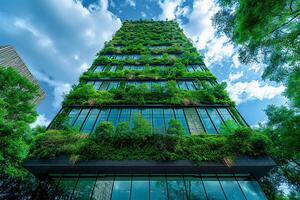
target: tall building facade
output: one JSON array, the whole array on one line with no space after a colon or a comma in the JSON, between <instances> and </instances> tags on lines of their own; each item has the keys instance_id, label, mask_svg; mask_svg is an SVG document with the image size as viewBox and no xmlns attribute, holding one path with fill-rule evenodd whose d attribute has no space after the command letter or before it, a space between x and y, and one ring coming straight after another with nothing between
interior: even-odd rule
<instances>
[{"instance_id":1,"label":"tall building facade","mask_svg":"<svg viewBox=\"0 0 300 200\"><path fill-rule=\"evenodd\" d=\"M90 69L80 77L80 83L67 95L62 108L48 128L49 134L31 153L32 157L24 163L24 167L40 178L49 178L53 185L50 197L57 199L165 199L267 199L256 180L263 176L276 164L267 156L237 155L233 161L225 151L221 128L233 123L237 126L248 126L224 90L224 86L218 82L205 65L201 57L175 21L126 21L113 37L98 54ZM113 124L115 135L119 135L114 147L102 141L112 141L113 135L108 140L105 135L97 141L87 144L75 145L79 141L85 141L99 132L99 124L111 123L101 128L104 133ZM57 129L64 129L64 133L70 129L62 128L66 126L76 127L80 134L58 137ZM140 143L128 136L120 136L121 132L129 134L138 129L143 136L138 138ZM74 144L72 148L64 146L68 143ZM47 144L52 147L46 151ZM192 156L188 152L197 152ZM220 156L213 153L222 152Z\"/></svg>"},{"instance_id":2,"label":"tall building facade","mask_svg":"<svg viewBox=\"0 0 300 200\"><path fill-rule=\"evenodd\" d=\"M0 45L0 67L12 67L16 69L18 71L25 77L31 81L31 82L37 86L38 86L39 94L34 100L34 104L38 104L45 96L45 93L39 85L38 82L28 69L28 68L23 61L16 51L12 46L8 45Z\"/></svg>"}]
</instances>

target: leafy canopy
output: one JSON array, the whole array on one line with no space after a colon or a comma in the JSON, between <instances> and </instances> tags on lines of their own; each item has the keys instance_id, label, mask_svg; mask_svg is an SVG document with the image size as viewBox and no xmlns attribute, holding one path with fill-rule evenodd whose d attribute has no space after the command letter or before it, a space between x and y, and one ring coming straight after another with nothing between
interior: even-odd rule
<instances>
[{"instance_id":1,"label":"leafy canopy","mask_svg":"<svg viewBox=\"0 0 300 200\"><path fill-rule=\"evenodd\" d=\"M26 78L21 75L14 68L5 68L0 66L0 137L1 145L0 156L0 172L6 174L14 176L20 176L23 172L20 164L27 154L28 146L24 140L24 137L30 130L29 124L34 122L37 115L34 108L33 100L38 94L38 88Z\"/></svg>"}]
</instances>

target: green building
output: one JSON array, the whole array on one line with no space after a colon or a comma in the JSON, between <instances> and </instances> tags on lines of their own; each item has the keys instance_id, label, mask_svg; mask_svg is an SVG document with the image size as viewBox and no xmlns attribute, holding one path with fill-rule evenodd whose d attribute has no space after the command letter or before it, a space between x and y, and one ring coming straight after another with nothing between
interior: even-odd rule
<instances>
[{"instance_id":1,"label":"green building","mask_svg":"<svg viewBox=\"0 0 300 200\"><path fill-rule=\"evenodd\" d=\"M275 164L272 159L265 155L264 142L261 138L244 133L233 135L223 134L227 127L239 127L244 131L248 125L236 109L225 90L224 84L217 82L215 77L207 68L197 50L190 42L176 22L172 21L125 21L122 26L99 53L88 71L82 74L80 81L65 98L62 108L48 128L48 132L39 136L31 149L31 158L24 163L24 167L43 180L51 181L52 185L46 187L41 184L36 196L41 199L99 199L103 200L148 199L252 199L266 199L257 181L261 177L267 173Z\"/></svg>"}]
</instances>

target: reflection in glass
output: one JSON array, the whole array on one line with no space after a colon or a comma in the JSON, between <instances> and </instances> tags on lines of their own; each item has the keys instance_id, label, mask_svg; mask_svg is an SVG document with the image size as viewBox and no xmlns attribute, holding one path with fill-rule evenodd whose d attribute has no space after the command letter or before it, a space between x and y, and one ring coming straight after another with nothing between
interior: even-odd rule
<instances>
[{"instance_id":1,"label":"reflection in glass","mask_svg":"<svg viewBox=\"0 0 300 200\"><path fill-rule=\"evenodd\" d=\"M222 186L224 191L227 198L227 199L234 200L241 200L245 199L245 198L237 182L234 178L222 178L220 181L220 182Z\"/></svg>"},{"instance_id":2,"label":"reflection in glass","mask_svg":"<svg viewBox=\"0 0 300 200\"><path fill-rule=\"evenodd\" d=\"M167 194L167 190L166 177L162 176L160 177L150 177L150 199L153 200L164 200L168 199Z\"/></svg>"},{"instance_id":3,"label":"reflection in glass","mask_svg":"<svg viewBox=\"0 0 300 200\"><path fill-rule=\"evenodd\" d=\"M149 199L149 177L133 177L132 181L132 185L131 200L145 200Z\"/></svg>"},{"instance_id":4,"label":"reflection in glass","mask_svg":"<svg viewBox=\"0 0 300 200\"><path fill-rule=\"evenodd\" d=\"M207 199L201 178L187 177L185 177L186 188L187 190L188 199L191 200L203 200Z\"/></svg>"},{"instance_id":5,"label":"reflection in glass","mask_svg":"<svg viewBox=\"0 0 300 200\"><path fill-rule=\"evenodd\" d=\"M112 191L113 181L113 177L108 177L104 178L97 178L97 179L93 193L92 198L90 199L95 200L110 200L111 195Z\"/></svg>"},{"instance_id":6,"label":"reflection in glass","mask_svg":"<svg viewBox=\"0 0 300 200\"><path fill-rule=\"evenodd\" d=\"M95 184L96 178L80 178L74 190L72 197L72 199L79 199L81 200L90 199L93 188Z\"/></svg>"},{"instance_id":7,"label":"reflection in glass","mask_svg":"<svg viewBox=\"0 0 300 200\"><path fill-rule=\"evenodd\" d=\"M131 185L131 178L127 177L116 177L114 182L112 196L112 200L124 200L129 199L130 195Z\"/></svg>"},{"instance_id":8,"label":"reflection in glass","mask_svg":"<svg viewBox=\"0 0 300 200\"><path fill-rule=\"evenodd\" d=\"M57 197L54 199L66 200L64 199L69 199L73 192L73 191L78 179L77 177L75 178L63 177L60 181L58 186L56 190Z\"/></svg>"},{"instance_id":9,"label":"reflection in glass","mask_svg":"<svg viewBox=\"0 0 300 200\"><path fill-rule=\"evenodd\" d=\"M203 183L209 200L220 200L225 199L225 197L220 184L217 178L203 178Z\"/></svg>"},{"instance_id":10,"label":"reflection in glass","mask_svg":"<svg viewBox=\"0 0 300 200\"><path fill-rule=\"evenodd\" d=\"M168 194L169 200L182 200L187 199L185 187L183 177L179 176L177 177L169 177L167 178Z\"/></svg>"},{"instance_id":11,"label":"reflection in glass","mask_svg":"<svg viewBox=\"0 0 300 200\"><path fill-rule=\"evenodd\" d=\"M258 183L255 181L248 180L244 178L238 178L238 181L245 195L248 200L267 200L267 199L261 189Z\"/></svg>"}]
</instances>

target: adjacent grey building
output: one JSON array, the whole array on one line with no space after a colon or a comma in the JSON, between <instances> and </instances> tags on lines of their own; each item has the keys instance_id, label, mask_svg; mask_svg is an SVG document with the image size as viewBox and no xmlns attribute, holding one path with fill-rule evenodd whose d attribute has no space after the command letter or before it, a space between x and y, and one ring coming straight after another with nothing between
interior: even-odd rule
<instances>
[{"instance_id":1,"label":"adjacent grey building","mask_svg":"<svg viewBox=\"0 0 300 200\"><path fill-rule=\"evenodd\" d=\"M33 83L38 86L39 90L39 94L34 100L34 104L36 104L36 105L45 97L45 93L39 85L37 80L36 79L31 73L21 58L13 47L9 45L0 45L0 66L5 67L12 67L19 71L23 76L27 78Z\"/></svg>"}]
</instances>

